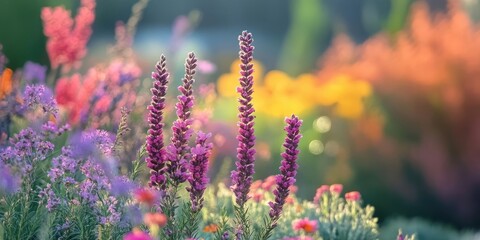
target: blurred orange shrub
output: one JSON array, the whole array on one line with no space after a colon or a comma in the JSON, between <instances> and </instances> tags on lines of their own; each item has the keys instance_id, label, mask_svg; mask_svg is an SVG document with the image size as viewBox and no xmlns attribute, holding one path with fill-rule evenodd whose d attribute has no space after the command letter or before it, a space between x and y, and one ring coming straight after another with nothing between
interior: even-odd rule
<instances>
[{"instance_id":1,"label":"blurred orange shrub","mask_svg":"<svg viewBox=\"0 0 480 240\"><path fill-rule=\"evenodd\" d=\"M365 168L376 168L377 174L384 175L385 183L398 188L397 190L404 193L403 199L414 202L437 201L431 205L445 209L444 214L463 224L472 224L480 212L478 201L480 183L480 25L474 24L457 1L450 1L448 10L443 13L432 14L425 3L417 3L413 5L410 22L405 30L390 38L382 34L376 36L357 46L345 36L339 36L321 61L321 69L318 73L319 79L328 79L340 73L345 73L359 79L364 79L371 83L373 89L386 113L385 127L390 130L384 140L370 146L370 154L377 154L377 158L365 157ZM351 132L363 144L361 135L368 131L355 130ZM412 171L414 176L420 176L421 183L412 180ZM410 175L406 175L405 167L411 168ZM409 159L402 163L400 159ZM359 124L357 128L366 127ZM425 189L431 190L428 194Z\"/></svg>"}]
</instances>

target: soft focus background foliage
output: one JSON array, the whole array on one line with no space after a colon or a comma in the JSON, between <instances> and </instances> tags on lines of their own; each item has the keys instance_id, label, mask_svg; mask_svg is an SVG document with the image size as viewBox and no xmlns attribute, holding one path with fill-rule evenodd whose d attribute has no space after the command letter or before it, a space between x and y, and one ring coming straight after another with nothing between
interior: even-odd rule
<instances>
[{"instance_id":1,"label":"soft focus background foliage","mask_svg":"<svg viewBox=\"0 0 480 240\"><path fill-rule=\"evenodd\" d=\"M83 76L68 74L58 81L56 91L58 103L70 111L84 107L85 99L70 99L68 89L74 82L81 93L90 94L98 82L97 75L122 69L133 78L143 80L127 82L120 90L109 86L121 80L113 75L105 85L110 98L100 99L91 110L101 113L89 123L91 127L113 127L120 121L120 108L107 109L105 102L121 95L125 105L136 105L131 134L138 140L130 145L134 150L125 149L124 167L129 168L144 135L145 122L142 116L147 104L150 81L146 79L160 53L165 53L170 60L173 86L179 85L184 53L194 49L202 62L197 80L201 86L197 99L202 110L195 112L197 126L214 133L214 156L211 161L211 179L220 182L228 173L235 155L236 91L238 76L235 36L244 28L255 34L255 94L257 150L256 178L261 179L276 173L280 158L283 118L296 112L304 121L297 196L311 200L316 188L323 184L343 183L347 188L360 190L364 201L375 206L375 214L380 220L393 218L386 222L386 229L404 228L406 232L416 227L419 239L433 232L446 231L455 239L456 231L430 225L422 220L409 221L395 217L418 217L452 226L458 229L480 228L480 88L480 25L476 23L480 16L480 2L476 0L431 0L425 1L403 0L308 0L282 1L274 0L237 2L216 0L185 2L158 0L150 1L138 26L133 46L135 53L127 56L127 60L136 59L138 66L127 61L113 61L107 65L93 68L96 62L108 59L111 55L104 49L113 47L117 20L126 21L135 1L102 0L97 3L93 34L88 44L89 51L81 68ZM40 16L41 7L63 5L68 9L76 9L80 1L42 0L0 1L0 49L8 58L7 67L16 70L30 61L49 66ZM71 114L70 124L81 124L81 115ZM173 120L173 110L166 117ZM77 78L83 78L83 86Z\"/></svg>"}]
</instances>

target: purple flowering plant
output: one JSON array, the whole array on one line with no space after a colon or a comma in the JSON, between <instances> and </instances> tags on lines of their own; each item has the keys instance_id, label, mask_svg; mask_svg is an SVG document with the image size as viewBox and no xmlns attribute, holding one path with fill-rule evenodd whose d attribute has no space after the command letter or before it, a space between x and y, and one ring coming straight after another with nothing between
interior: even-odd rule
<instances>
[{"instance_id":1,"label":"purple flowering plant","mask_svg":"<svg viewBox=\"0 0 480 240\"><path fill-rule=\"evenodd\" d=\"M148 107L149 113L148 121L150 127L146 141L147 165L150 170L150 177L149 186L163 193L158 205L162 212L166 215L168 220L160 235L162 239L178 239L186 237L196 238L200 219L199 214L203 206L203 195L208 185L208 158L211 154L212 144L208 142L211 135L198 131L194 146L189 146L189 140L193 133L191 128L192 120L190 115L194 102L192 87L197 60L194 54L190 53L186 59L185 68L185 75L179 88L180 94L177 98L176 111L177 118L172 125L172 136L168 147L164 142L163 124L165 105L165 99L169 74L166 68L166 58L162 55L152 74L153 83L151 103ZM254 110L252 103L253 85L253 36L245 30L239 37L241 67L238 91L240 95L239 102L239 129L237 137L238 142L236 168L231 175L232 184L231 188L235 196L235 212L233 221L225 221L224 228L219 235L219 239L223 239L229 236L229 230L238 239L250 239L254 234L261 239L268 239L276 225L289 192L289 187L294 184L297 169L298 145L301 136L299 131L302 121L294 115L286 119L286 128L287 136L284 143L285 151L282 155L283 159L276 182L277 188L274 192L275 200L270 203L271 209L270 213L263 229L253 232L246 207L253 178L255 157ZM180 184L188 184L186 190L191 199L180 207L178 192Z\"/></svg>"},{"instance_id":2,"label":"purple flowering plant","mask_svg":"<svg viewBox=\"0 0 480 240\"><path fill-rule=\"evenodd\" d=\"M377 238L377 226L372 207L362 208L359 192L352 192L342 198L337 190L318 191L315 200L300 202L294 195L297 172L302 120L293 114L285 118L283 150L278 174L263 183L262 190L254 180L256 153L254 90L253 35L245 30L238 36L240 67L238 85L238 125L235 166L230 176L230 186L212 186L209 177L209 164L214 148L212 133L199 131L195 124L194 103L203 101L194 92L196 73L202 71L202 63L193 52L188 54L185 61L185 73L178 88L179 94L175 105L168 103L167 92L171 75L167 68L167 59L163 54L154 68L148 106L146 101L136 101L141 116L146 115L147 130L143 124L128 125L129 118L137 109L126 109L133 106L130 94L136 91L141 73L133 59L132 41L136 25L148 0L139 0L127 24L119 23L117 27L117 44L112 48L116 59L100 72L93 68L78 82L81 75L63 76L59 72L47 74L47 68L31 62L27 63L20 75L28 84L14 91L1 101L8 101L7 108L1 105L0 124L10 121L14 108L29 123L15 134L8 133L6 143L0 142L0 239L239 239L373 239ZM178 19L175 39L184 36L191 26L187 26L186 19ZM176 119L169 125L167 112L174 109ZM91 10L94 0L82 0L82 6ZM80 94L70 92L70 86L80 84ZM7 60L0 52L0 72ZM307 225L290 226L298 219ZM115 133L100 128L112 126ZM121 166L127 158L127 170ZM137 153L138 142L144 142ZM345 236L365 236L358 238L349 238ZM90 21L87 13L84 20Z\"/></svg>"}]
</instances>

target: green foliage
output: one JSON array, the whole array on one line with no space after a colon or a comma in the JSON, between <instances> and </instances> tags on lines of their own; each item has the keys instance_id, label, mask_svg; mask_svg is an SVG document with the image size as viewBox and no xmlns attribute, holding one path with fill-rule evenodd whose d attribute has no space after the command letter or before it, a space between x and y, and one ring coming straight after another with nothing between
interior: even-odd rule
<instances>
[{"instance_id":1,"label":"green foliage","mask_svg":"<svg viewBox=\"0 0 480 240\"><path fill-rule=\"evenodd\" d=\"M399 228L404 235L415 235L415 239L421 240L425 239L446 240L462 240L475 239L473 232L461 232L457 231L451 227L439 224L434 224L425 220L417 218L411 219L400 218L396 218L385 221L387 222L382 226L380 235L381 239L391 239L391 236L395 235Z\"/></svg>"},{"instance_id":2,"label":"green foliage","mask_svg":"<svg viewBox=\"0 0 480 240\"><path fill-rule=\"evenodd\" d=\"M387 21L385 25L385 31L389 33L390 34L394 34L403 29L405 23L409 13L410 6L413 1L411 0L392 0L391 3L391 8L389 16Z\"/></svg>"},{"instance_id":3,"label":"green foliage","mask_svg":"<svg viewBox=\"0 0 480 240\"><path fill-rule=\"evenodd\" d=\"M36 239L40 232L41 227L44 223L44 219L46 215L46 208L40 203L39 192L40 188L43 186L42 182L47 177L43 173L48 161L38 162L32 166L31 175L23 181L20 191L18 191L11 195L7 195L0 197L0 226L2 235L0 235L1 239Z\"/></svg>"}]
</instances>

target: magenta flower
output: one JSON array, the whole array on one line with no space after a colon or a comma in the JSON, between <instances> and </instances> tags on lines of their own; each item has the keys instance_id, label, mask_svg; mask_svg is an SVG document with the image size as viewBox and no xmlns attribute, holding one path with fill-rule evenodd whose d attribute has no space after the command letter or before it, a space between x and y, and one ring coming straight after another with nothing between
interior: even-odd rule
<instances>
[{"instance_id":1,"label":"magenta flower","mask_svg":"<svg viewBox=\"0 0 480 240\"><path fill-rule=\"evenodd\" d=\"M190 162L189 167L190 175L188 180L191 186L186 189L190 194L191 204L192 204L191 208L193 212L197 212L201 210L203 203L203 194L207 186L209 180L207 176L208 164L208 159L211 153L212 143L207 143L208 139L211 137L211 133L206 134L200 131L197 135L196 143L195 147L191 149L193 156Z\"/></svg>"},{"instance_id":2,"label":"magenta flower","mask_svg":"<svg viewBox=\"0 0 480 240\"><path fill-rule=\"evenodd\" d=\"M156 65L156 71L152 73L153 83L151 103L148 107L149 112L148 119L150 129L148 130L148 134L146 142L146 150L148 155L146 159L147 166L150 170L150 177L149 186L159 189L165 189L165 185L167 180L165 174L166 160L166 152L164 148L163 133L163 111L165 108L165 97L167 89L168 79L169 74L166 68L166 58L162 55L159 62Z\"/></svg>"},{"instance_id":3,"label":"magenta flower","mask_svg":"<svg viewBox=\"0 0 480 240\"><path fill-rule=\"evenodd\" d=\"M238 116L239 120L238 124L239 130L237 138L238 141L236 168L231 174L232 184L232 189L236 197L236 202L241 208L248 199L249 190L253 180L255 155L255 151L254 146L255 142L254 127L254 109L251 102L252 101L253 87L253 63L252 65L254 47L252 45L253 39L251 34L244 30L239 37L240 50L239 55L241 62L240 66L241 70L240 72L241 76L239 80L241 85L236 89L240 94L239 103L240 103Z\"/></svg>"},{"instance_id":4,"label":"magenta flower","mask_svg":"<svg viewBox=\"0 0 480 240\"><path fill-rule=\"evenodd\" d=\"M170 164L168 170L170 178L177 184L184 182L188 179L187 165L191 158L188 143L193 131L190 127L193 121L191 117L191 111L194 101L192 86L194 82L194 77L197 60L193 52L189 54L185 64L185 74L182 80L183 84L177 89L182 93L177 97L178 101L176 107L177 120L172 124L172 134L171 143L167 148Z\"/></svg>"},{"instance_id":5,"label":"magenta flower","mask_svg":"<svg viewBox=\"0 0 480 240\"><path fill-rule=\"evenodd\" d=\"M281 240L315 240L311 237L307 236L297 236L295 237L286 237Z\"/></svg>"},{"instance_id":6,"label":"magenta flower","mask_svg":"<svg viewBox=\"0 0 480 240\"><path fill-rule=\"evenodd\" d=\"M292 222L292 226L293 230L298 231L304 231L307 233L313 233L317 231L318 225L318 221L316 220L311 220L307 218L302 218L304 219L299 219L295 220Z\"/></svg>"},{"instance_id":7,"label":"magenta flower","mask_svg":"<svg viewBox=\"0 0 480 240\"><path fill-rule=\"evenodd\" d=\"M298 147L299 141L302 136L299 132L302 122L299 118L294 115L293 114L290 118L286 118L285 122L287 123L286 127L284 128L287 133L283 146L285 147L285 152L281 154L283 159L281 163L280 170L281 174L276 176L276 182L277 186L273 193L274 193L275 197L275 202L270 202L269 204L271 208L269 215L272 221L273 226L275 226L276 222L280 217L283 207L290 192L290 187L295 183L296 179L295 179L298 167L297 160L299 152Z\"/></svg>"},{"instance_id":8,"label":"magenta flower","mask_svg":"<svg viewBox=\"0 0 480 240\"><path fill-rule=\"evenodd\" d=\"M136 228L131 231L133 232L128 233L124 236L123 240L153 240L153 238L148 234Z\"/></svg>"}]
</instances>

